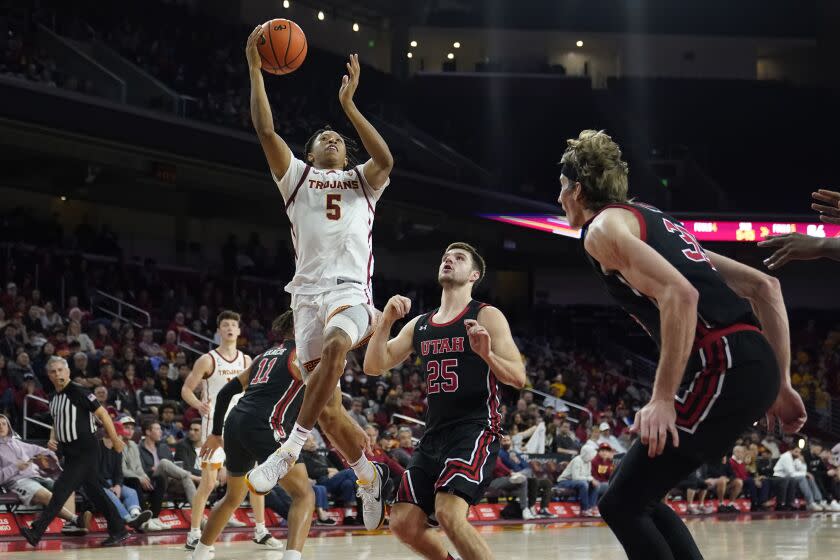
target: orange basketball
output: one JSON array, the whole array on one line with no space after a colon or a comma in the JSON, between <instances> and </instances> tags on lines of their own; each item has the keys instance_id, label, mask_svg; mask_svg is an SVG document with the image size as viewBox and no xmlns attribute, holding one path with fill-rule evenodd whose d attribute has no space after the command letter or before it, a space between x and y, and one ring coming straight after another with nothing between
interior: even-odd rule
<instances>
[{"instance_id":1,"label":"orange basketball","mask_svg":"<svg viewBox=\"0 0 840 560\"><path fill-rule=\"evenodd\" d=\"M291 20L278 18L265 22L262 26L262 35L258 40L257 45L261 58L261 66L264 71L277 75L281 75L290 73L297 69L303 62L307 53L307 43L306 38L301 28Z\"/></svg>"}]
</instances>

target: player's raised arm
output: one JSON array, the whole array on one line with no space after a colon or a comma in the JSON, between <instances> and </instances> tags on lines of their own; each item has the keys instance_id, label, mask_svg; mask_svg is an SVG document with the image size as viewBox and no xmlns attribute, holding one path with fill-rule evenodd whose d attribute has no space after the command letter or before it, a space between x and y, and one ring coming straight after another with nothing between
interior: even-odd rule
<instances>
[{"instance_id":1,"label":"player's raised arm","mask_svg":"<svg viewBox=\"0 0 840 560\"><path fill-rule=\"evenodd\" d=\"M270 167L276 177L281 178L286 174L293 156L291 151L283 139L275 132L271 110L265 90L265 84L262 76L260 55L257 48L257 44L262 34L262 26L257 26L252 32L248 38L246 46L246 55L248 63L251 84L250 107L252 122Z\"/></svg>"},{"instance_id":2,"label":"player's raised arm","mask_svg":"<svg viewBox=\"0 0 840 560\"><path fill-rule=\"evenodd\" d=\"M359 83L360 67L358 60L358 54L352 54L346 67L349 74L343 75L339 95L339 99L345 113L357 132L367 153L372 157L362 167L365 178L372 189L377 190L385 187L394 163L392 155L385 141L375 128L361 113L356 106L353 97Z\"/></svg>"},{"instance_id":3,"label":"player's raised arm","mask_svg":"<svg viewBox=\"0 0 840 560\"><path fill-rule=\"evenodd\" d=\"M524 364L519 351L514 342L507 319L501 311L494 307L487 306L481 309L477 317L477 321L469 320L465 321L471 346L486 362L497 379L502 383L521 389L527 381Z\"/></svg>"},{"instance_id":4,"label":"player's raised arm","mask_svg":"<svg viewBox=\"0 0 840 560\"><path fill-rule=\"evenodd\" d=\"M195 363L190 373L185 380L181 392L182 399L190 406L198 410L201 416L209 416L211 411L210 404L201 402L194 394L196 388L202 379L203 379L213 371L213 361L209 354L203 354Z\"/></svg>"},{"instance_id":5,"label":"player's raised arm","mask_svg":"<svg viewBox=\"0 0 840 560\"><path fill-rule=\"evenodd\" d=\"M401 363L411 354L413 347L413 334L415 325L417 321L417 316L403 327L397 337L389 340L390 332L394 323L407 315L411 307L411 300L402 296L396 295L389 300L384 309L379 324L375 330L368 344L363 365L364 372L368 375L377 376Z\"/></svg>"},{"instance_id":6,"label":"player's raised arm","mask_svg":"<svg viewBox=\"0 0 840 560\"><path fill-rule=\"evenodd\" d=\"M627 282L640 292L656 301L660 312L661 334L661 351L656 373L651 401L637 413L634 429L640 432L642 443L648 446L649 457L661 454L667 441L667 433L671 434L675 447L679 442L676 426L674 398L683 376L693 345L696 326L698 292L684 276L660 254L633 233L624 218L622 209L607 209L598 216L589 228L585 241L585 250L599 262L604 269L620 273Z\"/></svg>"}]
</instances>

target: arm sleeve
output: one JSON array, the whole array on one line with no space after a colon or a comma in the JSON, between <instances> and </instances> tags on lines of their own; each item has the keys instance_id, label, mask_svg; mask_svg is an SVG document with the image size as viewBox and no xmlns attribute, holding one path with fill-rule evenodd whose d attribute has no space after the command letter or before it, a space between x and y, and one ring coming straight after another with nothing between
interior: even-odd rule
<instances>
[{"instance_id":1,"label":"arm sleeve","mask_svg":"<svg viewBox=\"0 0 840 560\"><path fill-rule=\"evenodd\" d=\"M114 485L123 485L124 476L122 467L122 463L123 453L118 453L113 450L111 450L114 456L114 461L113 470L111 478Z\"/></svg>"},{"instance_id":2,"label":"arm sleeve","mask_svg":"<svg viewBox=\"0 0 840 560\"><path fill-rule=\"evenodd\" d=\"M78 390L79 398L77 404L85 409L89 410L91 413L95 413L101 406L101 405L94 395L89 391L79 388Z\"/></svg>"},{"instance_id":3,"label":"arm sleeve","mask_svg":"<svg viewBox=\"0 0 840 560\"><path fill-rule=\"evenodd\" d=\"M271 170L271 175L282 195L285 202L287 203L300 181L307 166L302 160L292 157L288 168L285 174L279 178Z\"/></svg>"},{"instance_id":4,"label":"arm sleeve","mask_svg":"<svg viewBox=\"0 0 840 560\"><path fill-rule=\"evenodd\" d=\"M225 414L232 399L235 395L241 392L243 388L238 376L232 379L220 390L217 396L215 405L212 432L213 435L222 436Z\"/></svg>"}]
</instances>

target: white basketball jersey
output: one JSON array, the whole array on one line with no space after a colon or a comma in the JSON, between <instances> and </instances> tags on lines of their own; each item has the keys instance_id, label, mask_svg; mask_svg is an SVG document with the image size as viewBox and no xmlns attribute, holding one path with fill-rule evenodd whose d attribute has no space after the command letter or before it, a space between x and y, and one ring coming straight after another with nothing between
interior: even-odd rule
<instances>
[{"instance_id":1,"label":"white basketball jersey","mask_svg":"<svg viewBox=\"0 0 840 560\"><path fill-rule=\"evenodd\" d=\"M374 191L364 178L361 165L346 171L316 169L293 157L285 176L279 179L272 174L283 197L291 224L296 263L296 274L286 288L289 293L314 295L335 289L345 283L358 284L369 293L371 276L373 272L372 233L375 208L384 188Z\"/></svg>"},{"instance_id":2,"label":"white basketball jersey","mask_svg":"<svg viewBox=\"0 0 840 560\"><path fill-rule=\"evenodd\" d=\"M215 404L217 396L223 386L243 372L246 368L246 358L243 352L237 350L236 356L232 361L228 361L216 350L212 350L208 353L211 357L214 365L212 372L203 380L204 384L202 392L201 401L210 404L210 417L202 417L202 438L205 439L212 431ZM243 394L239 393L232 398L225 415L230 411Z\"/></svg>"}]
</instances>

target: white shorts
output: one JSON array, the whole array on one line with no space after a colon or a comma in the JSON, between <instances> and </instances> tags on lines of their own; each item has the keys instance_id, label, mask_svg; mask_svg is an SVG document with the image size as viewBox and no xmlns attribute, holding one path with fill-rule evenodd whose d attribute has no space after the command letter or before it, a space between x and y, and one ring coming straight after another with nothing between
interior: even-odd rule
<instances>
[{"instance_id":1,"label":"white shorts","mask_svg":"<svg viewBox=\"0 0 840 560\"><path fill-rule=\"evenodd\" d=\"M221 468L224 464L226 457L225 452L221 446L214 451L209 460L204 460L199 458L201 465L201 470L204 470L209 465L213 469L217 470Z\"/></svg>"},{"instance_id":2,"label":"white shorts","mask_svg":"<svg viewBox=\"0 0 840 560\"><path fill-rule=\"evenodd\" d=\"M369 312L373 317L373 310L368 290L361 284L348 283L337 289L313 295L297 294L292 295L291 304L294 315L294 320L296 351L303 375L312 371L319 361L322 354L324 333L327 323L332 316L346 308L358 305L364 305L368 307ZM370 329L358 341L354 341L354 348L365 344L371 335Z\"/></svg>"},{"instance_id":3,"label":"white shorts","mask_svg":"<svg viewBox=\"0 0 840 560\"><path fill-rule=\"evenodd\" d=\"M8 485L9 490L16 494L24 506L28 506L32 505L32 500L39 490L44 490L51 491L53 487L54 481L50 479L28 478L24 478L13 482Z\"/></svg>"}]
</instances>

